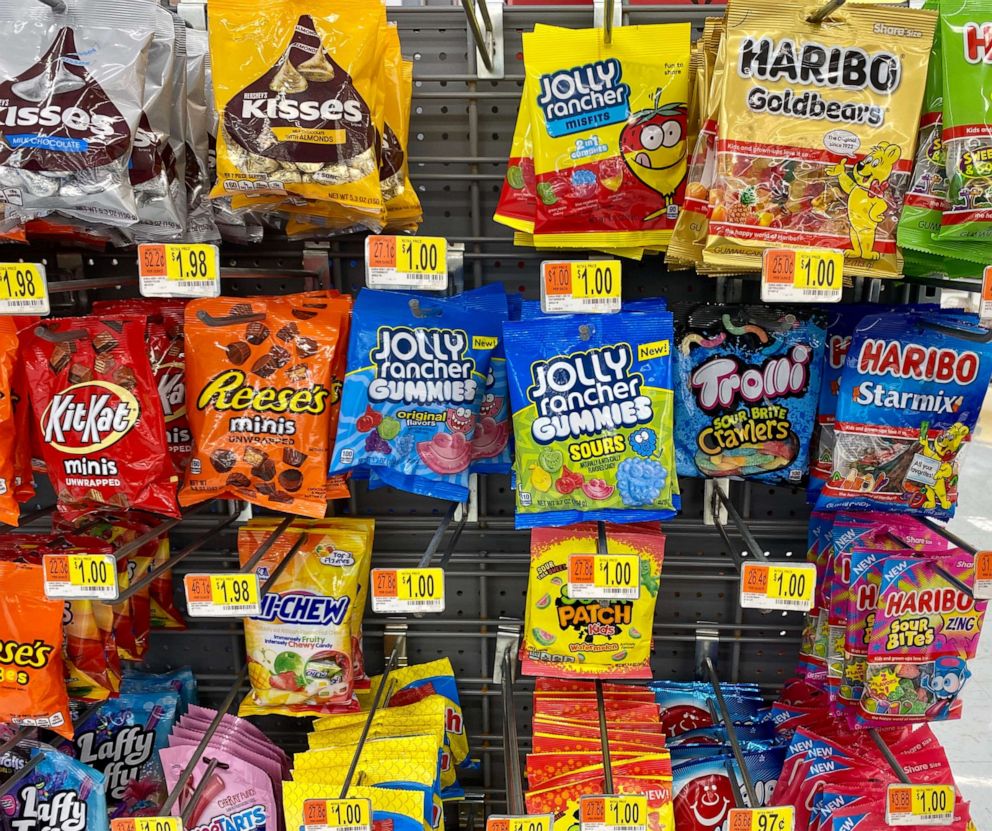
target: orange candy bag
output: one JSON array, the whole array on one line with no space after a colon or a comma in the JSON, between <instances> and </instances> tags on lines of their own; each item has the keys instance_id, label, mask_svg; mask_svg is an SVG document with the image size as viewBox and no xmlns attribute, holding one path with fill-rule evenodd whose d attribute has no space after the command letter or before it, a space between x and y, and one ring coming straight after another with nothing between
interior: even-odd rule
<instances>
[{"instance_id":1,"label":"orange candy bag","mask_svg":"<svg viewBox=\"0 0 992 831\"><path fill-rule=\"evenodd\" d=\"M0 607L0 721L13 724L46 727L70 739L73 733L63 669L62 652L64 601L44 597L43 565L0 561L0 584L4 587L5 601Z\"/></svg>"},{"instance_id":2,"label":"orange candy bag","mask_svg":"<svg viewBox=\"0 0 992 831\"><path fill-rule=\"evenodd\" d=\"M185 326L187 411L193 436L193 449L184 484L178 497L185 507L215 498L235 498L280 511L316 518L325 516L331 391L331 369L341 330L341 307L315 302L311 294L254 299L220 298L196 300L187 305Z\"/></svg>"}]
</instances>

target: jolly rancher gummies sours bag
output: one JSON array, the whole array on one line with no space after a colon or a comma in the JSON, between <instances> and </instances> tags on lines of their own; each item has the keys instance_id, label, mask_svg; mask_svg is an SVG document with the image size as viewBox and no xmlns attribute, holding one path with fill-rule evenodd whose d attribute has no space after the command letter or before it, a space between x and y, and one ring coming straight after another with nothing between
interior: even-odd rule
<instances>
[{"instance_id":1,"label":"jolly rancher gummies sours bag","mask_svg":"<svg viewBox=\"0 0 992 831\"><path fill-rule=\"evenodd\" d=\"M845 272L853 275L893 277L901 273L901 260L896 248L895 231L910 173L936 16L928 11L847 5L817 25L806 20L816 5L790 6L771 0L732 0L727 9L727 68L718 130L716 179L710 191L711 218L704 260L711 265L759 269L763 250L775 247L842 249L845 253Z\"/></svg>"}]
</instances>

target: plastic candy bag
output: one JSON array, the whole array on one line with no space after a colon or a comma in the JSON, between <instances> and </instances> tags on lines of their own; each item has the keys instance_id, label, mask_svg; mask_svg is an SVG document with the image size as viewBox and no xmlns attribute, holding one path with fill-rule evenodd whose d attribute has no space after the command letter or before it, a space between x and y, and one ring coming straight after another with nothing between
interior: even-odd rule
<instances>
[{"instance_id":1,"label":"plastic candy bag","mask_svg":"<svg viewBox=\"0 0 992 831\"><path fill-rule=\"evenodd\" d=\"M94 769L48 747L33 748L32 757L41 753L42 759L36 768L14 785L10 795L0 807L0 822L14 829L35 829L45 831L109 831L107 804L104 792L104 776Z\"/></svg>"}]
</instances>

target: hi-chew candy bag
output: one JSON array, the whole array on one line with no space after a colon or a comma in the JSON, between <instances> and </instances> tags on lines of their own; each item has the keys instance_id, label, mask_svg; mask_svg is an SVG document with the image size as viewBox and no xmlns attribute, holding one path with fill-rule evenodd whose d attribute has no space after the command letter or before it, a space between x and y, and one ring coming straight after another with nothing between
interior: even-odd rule
<instances>
[{"instance_id":1,"label":"hi-chew candy bag","mask_svg":"<svg viewBox=\"0 0 992 831\"><path fill-rule=\"evenodd\" d=\"M551 315L506 323L504 329L515 442L516 508L515 520L517 528L570 524L584 519L623 522L672 518L680 507L672 441L673 406L671 353L673 332L671 314L657 308L653 312L627 311L612 315Z\"/></svg>"},{"instance_id":2,"label":"hi-chew candy bag","mask_svg":"<svg viewBox=\"0 0 992 831\"><path fill-rule=\"evenodd\" d=\"M520 650L524 674L563 678L651 678L649 663L655 603L660 589L665 540L658 525L607 526L607 549L610 554L633 554L638 556L638 598L606 601L573 598L569 591L569 556L576 553L595 554L597 533L594 523L583 523L559 529L536 528L531 533L531 561L523 641Z\"/></svg>"},{"instance_id":3,"label":"hi-chew candy bag","mask_svg":"<svg viewBox=\"0 0 992 831\"><path fill-rule=\"evenodd\" d=\"M928 11L850 5L819 24L808 21L809 8L770 0L732 0L727 11L727 67L718 130L716 179L709 193L711 212L705 262L714 266L760 270L763 250L780 247L842 249L845 254L844 274L896 277L902 272L895 240L896 225L909 179L936 16Z\"/></svg>"},{"instance_id":4,"label":"hi-chew candy bag","mask_svg":"<svg viewBox=\"0 0 992 831\"><path fill-rule=\"evenodd\" d=\"M229 496L290 513L319 518L326 512L326 471L332 358L339 342L340 312L327 306L309 306L307 294L261 299L216 298L192 301L187 305L185 322L187 407L194 447L180 497L182 505L192 505L212 498Z\"/></svg>"},{"instance_id":5,"label":"hi-chew candy bag","mask_svg":"<svg viewBox=\"0 0 992 831\"><path fill-rule=\"evenodd\" d=\"M871 726L960 718L960 692L971 674L966 663L975 656L988 602L974 599L949 582L942 571L967 584L973 583L974 559L972 555L957 550L946 553L888 557L882 561L877 607L872 624L859 722Z\"/></svg>"},{"instance_id":6,"label":"hi-chew candy bag","mask_svg":"<svg viewBox=\"0 0 992 831\"><path fill-rule=\"evenodd\" d=\"M491 357L500 339L498 304L489 315L447 301L400 293L363 289L355 303L348 348L348 373L345 379L339 423L330 472L367 471L383 484L428 496L459 501L467 499L473 439Z\"/></svg>"},{"instance_id":7,"label":"hi-chew candy bag","mask_svg":"<svg viewBox=\"0 0 992 831\"><path fill-rule=\"evenodd\" d=\"M143 321L137 318L50 318L22 334L32 406L44 457L61 512L69 519L96 507L145 510L170 516L180 516L175 494L176 477L167 447L163 412L146 349Z\"/></svg>"},{"instance_id":8,"label":"hi-chew candy bag","mask_svg":"<svg viewBox=\"0 0 992 831\"><path fill-rule=\"evenodd\" d=\"M0 616L1 643L0 656L0 720L17 725L45 727L67 738L72 738L72 726L64 677L62 654L64 602L60 600L50 600L44 596L43 566L0 560L0 578L7 594Z\"/></svg>"},{"instance_id":9,"label":"hi-chew candy bag","mask_svg":"<svg viewBox=\"0 0 992 831\"><path fill-rule=\"evenodd\" d=\"M835 424L835 443L832 471L817 500L819 510L875 510L912 513L949 518L957 501L959 454L972 435L992 372L992 347L988 331L978 326L977 317L962 316L957 318L903 312L865 317L856 329L841 377Z\"/></svg>"},{"instance_id":10,"label":"hi-chew candy bag","mask_svg":"<svg viewBox=\"0 0 992 831\"><path fill-rule=\"evenodd\" d=\"M795 484L805 475L821 376L825 335L821 313L781 307L702 305L691 309L678 334L676 402L676 455L679 475L699 477L736 477Z\"/></svg>"},{"instance_id":11,"label":"hi-chew candy bag","mask_svg":"<svg viewBox=\"0 0 992 831\"><path fill-rule=\"evenodd\" d=\"M64 742L58 747L61 751L92 767L104 775L110 817L155 816L166 799L167 789L158 752L167 746L167 739L175 720L179 694L172 692L152 693L122 693L119 697L106 701L77 725L71 742Z\"/></svg>"},{"instance_id":12,"label":"hi-chew candy bag","mask_svg":"<svg viewBox=\"0 0 992 831\"><path fill-rule=\"evenodd\" d=\"M109 831L107 804L104 789L104 776L95 769L44 745L31 749L32 758L41 754L40 763L12 787L11 792L0 805L0 824L16 831Z\"/></svg>"},{"instance_id":13,"label":"hi-chew candy bag","mask_svg":"<svg viewBox=\"0 0 992 831\"><path fill-rule=\"evenodd\" d=\"M688 23L622 27L607 44L602 29L565 30L541 27L524 35L523 47L534 149L536 208L533 243L565 247L665 246L669 241L683 196L687 159L687 121L690 33Z\"/></svg>"}]
</instances>

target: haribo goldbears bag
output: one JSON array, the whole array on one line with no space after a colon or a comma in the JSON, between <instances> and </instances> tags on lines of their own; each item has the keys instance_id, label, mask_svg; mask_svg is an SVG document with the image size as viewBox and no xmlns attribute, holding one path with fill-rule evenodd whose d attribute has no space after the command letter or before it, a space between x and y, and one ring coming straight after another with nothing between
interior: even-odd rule
<instances>
[{"instance_id":1,"label":"haribo goldbears bag","mask_svg":"<svg viewBox=\"0 0 992 831\"><path fill-rule=\"evenodd\" d=\"M831 473L818 496L818 510L873 510L914 513L945 518L952 516L957 501L959 454L971 438L992 372L992 335L978 324L977 317L937 318L932 314L899 313L866 316L856 329L841 376L835 423L835 444Z\"/></svg>"},{"instance_id":2,"label":"haribo goldbears bag","mask_svg":"<svg viewBox=\"0 0 992 831\"><path fill-rule=\"evenodd\" d=\"M821 314L780 307L700 305L689 311L678 335L676 402L676 454L679 475L695 477L741 477L770 482L798 483L806 473L810 441L820 387L825 333Z\"/></svg>"},{"instance_id":3,"label":"haribo goldbears bag","mask_svg":"<svg viewBox=\"0 0 992 831\"><path fill-rule=\"evenodd\" d=\"M716 177L709 193L711 213L704 259L709 265L759 270L764 249L822 247L845 251L845 275L895 277L901 273L901 260L895 244L896 225L909 182L936 15L928 11L848 4L820 23L809 22L810 7L771 0L731 0L727 10L727 63L717 137Z\"/></svg>"},{"instance_id":4,"label":"haribo goldbears bag","mask_svg":"<svg viewBox=\"0 0 992 831\"><path fill-rule=\"evenodd\" d=\"M588 519L624 522L672 518L680 506L672 441L673 404L671 355L673 334L671 314L659 309L653 312L549 316L506 323L504 329L515 442L516 527L562 525Z\"/></svg>"}]
</instances>

